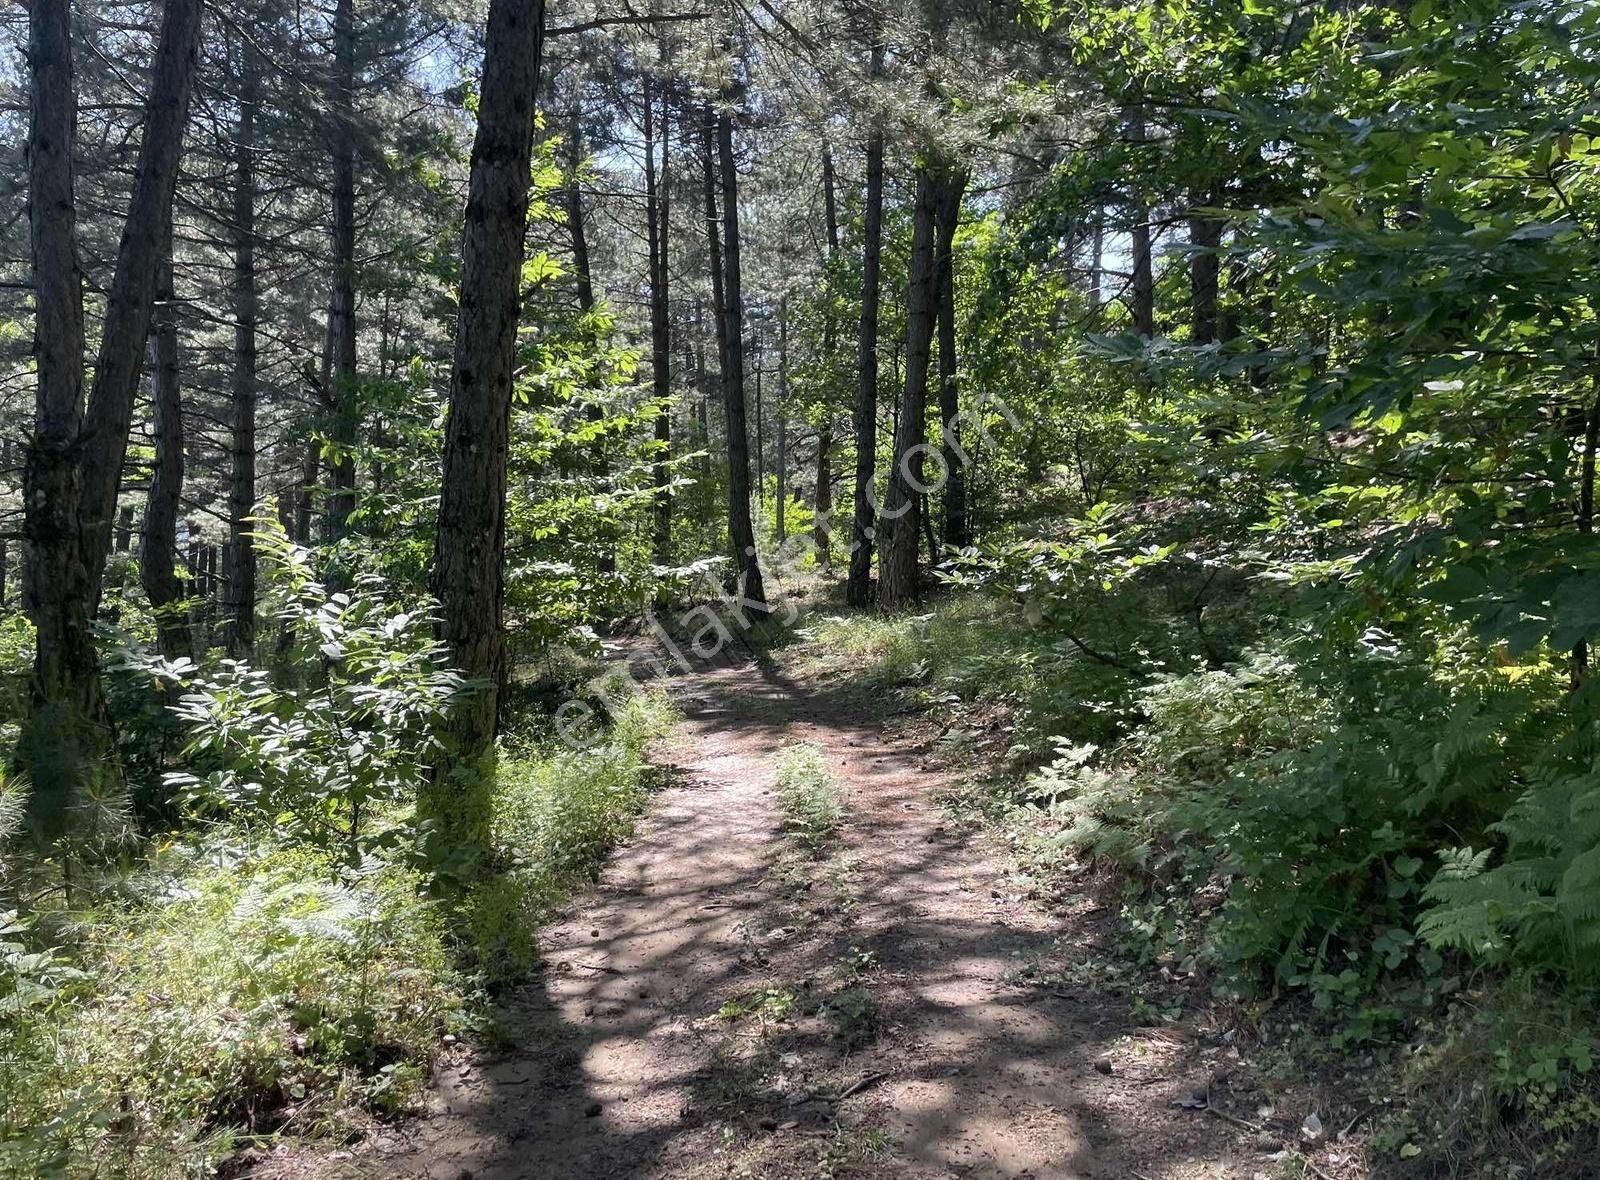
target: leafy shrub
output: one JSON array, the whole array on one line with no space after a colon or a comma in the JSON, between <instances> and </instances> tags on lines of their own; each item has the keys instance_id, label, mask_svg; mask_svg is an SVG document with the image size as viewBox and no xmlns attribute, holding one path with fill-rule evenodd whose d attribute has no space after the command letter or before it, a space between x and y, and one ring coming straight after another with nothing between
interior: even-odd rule
<instances>
[{"instance_id":1,"label":"leafy shrub","mask_svg":"<svg viewBox=\"0 0 1600 1180\"><path fill-rule=\"evenodd\" d=\"M1256 654L1238 666L1157 679L1139 695L1145 720L1126 741L1109 751L1063 744L1054 763L1031 779L1026 792L1046 810L1045 825L1023 842L1040 863L1064 854L1110 858L1158 883L1177 881L1217 899L1207 910L1198 952L1233 984L1247 987L1262 969L1332 1005L1354 1004L1386 973L1413 967L1435 975L1442 969L1437 949L1469 941L1445 936L1438 913L1417 922L1426 902L1444 900L1451 887L1441 882L1425 897L1426 868L1453 834L1500 830L1518 778L1539 760L1559 722L1549 676L1505 677L1459 648L1445 648L1455 657L1423 662L1375 635L1355 653L1338 659L1313 642L1288 643L1272 655ZM1532 942L1523 942L1528 962L1541 958Z\"/></svg>"},{"instance_id":2,"label":"leafy shrub","mask_svg":"<svg viewBox=\"0 0 1600 1180\"><path fill-rule=\"evenodd\" d=\"M7 613L0 617L0 724L9 727L19 724L23 717L28 698L35 641L34 629L27 616L20 613ZM15 729L6 728L7 739L15 740Z\"/></svg>"},{"instance_id":3,"label":"leafy shrub","mask_svg":"<svg viewBox=\"0 0 1600 1180\"><path fill-rule=\"evenodd\" d=\"M821 751L813 745L798 742L780 752L776 782L784 830L814 851L833 837L843 816L842 792Z\"/></svg>"},{"instance_id":4,"label":"leafy shrub","mask_svg":"<svg viewBox=\"0 0 1600 1180\"><path fill-rule=\"evenodd\" d=\"M305 553L278 536L263 548L285 645L280 666L297 669L294 676L227 659L212 667L125 652L122 666L141 671L179 698L170 708L187 732L186 769L165 775L168 786L191 819L220 817L326 849L338 848L352 864L374 849L395 846L405 833L387 821L396 806L410 798L440 750L438 734L463 680L446 666L427 614L404 610L369 579L347 592L328 592L310 576Z\"/></svg>"},{"instance_id":5,"label":"leafy shrub","mask_svg":"<svg viewBox=\"0 0 1600 1180\"><path fill-rule=\"evenodd\" d=\"M1130 739L1137 757L1151 769L1175 776L1203 778L1221 777L1240 765L1284 751L1308 748L1322 738L1337 721L1330 704L1301 676L1299 666L1279 654L1252 653L1239 666L1157 677L1137 698L1146 719Z\"/></svg>"}]
</instances>

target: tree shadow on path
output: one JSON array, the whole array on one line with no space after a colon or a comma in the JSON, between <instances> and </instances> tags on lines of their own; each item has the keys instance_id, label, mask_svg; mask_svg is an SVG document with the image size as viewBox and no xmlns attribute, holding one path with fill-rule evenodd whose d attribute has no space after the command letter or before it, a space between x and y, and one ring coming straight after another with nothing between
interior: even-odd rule
<instances>
[{"instance_id":1,"label":"tree shadow on path","mask_svg":"<svg viewBox=\"0 0 1600 1180\"><path fill-rule=\"evenodd\" d=\"M1006 856L950 822L935 799L951 782L916 749L883 738L884 699L847 686L796 684L765 658L704 667L672 684L686 718L664 753L674 772L633 839L613 856L598 884L541 934L542 974L506 999L503 1046L444 1064L425 1118L382 1135L343 1165L354 1173L446 1178L801 1176L807 1175L1109 1177L1251 1176L1261 1162L1234 1126L1172 1104L1212 1078L1197 1046L1134 1024L1126 997L1027 982L1042 970L1092 954L1092 934L1005 890ZM776 754L795 740L814 744L847 792L847 820L828 855L807 859L783 838L774 791Z\"/></svg>"}]
</instances>

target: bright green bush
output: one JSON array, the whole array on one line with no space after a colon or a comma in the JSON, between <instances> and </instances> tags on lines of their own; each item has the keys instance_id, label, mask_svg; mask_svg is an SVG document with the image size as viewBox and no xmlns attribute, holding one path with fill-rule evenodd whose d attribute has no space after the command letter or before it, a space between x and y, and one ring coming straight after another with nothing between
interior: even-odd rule
<instances>
[{"instance_id":1,"label":"bright green bush","mask_svg":"<svg viewBox=\"0 0 1600 1180\"><path fill-rule=\"evenodd\" d=\"M1149 882L1151 899L1208 892L1219 898L1196 929L1190 952L1217 968L1228 985L1249 988L1265 974L1311 991L1321 1004L1345 1007L1362 999L1384 975L1412 971L1438 976L1443 948L1488 951L1500 917L1510 927L1528 916L1487 909L1489 888L1508 889L1506 878L1467 884L1457 854L1440 853L1467 833L1487 839L1533 807L1527 796L1515 808L1518 781L1559 745L1564 712L1551 675L1536 673L1512 679L1463 647L1446 645L1444 658L1423 662L1386 643L1341 660L1303 641L1232 667L1158 679L1139 695L1145 718L1125 742L1109 750L1063 745L1055 762L1030 779L1025 792L1044 812L1022 843L1041 867L1063 856L1110 858ZM1518 945L1521 963L1556 970L1558 962L1526 936ZM1531 887L1518 894L1526 907L1538 907L1527 868L1505 870ZM1585 839L1583 827L1568 820L1563 828L1568 847ZM1570 781L1561 806L1586 815ZM1442 863L1452 884L1424 885ZM1545 816L1547 838L1559 829ZM1444 901L1458 910L1428 909Z\"/></svg>"},{"instance_id":2,"label":"bright green bush","mask_svg":"<svg viewBox=\"0 0 1600 1180\"><path fill-rule=\"evenodd\" d=\"M1547 722L1552 740L1527 763L1515 780L1523 787L1501 817L1467 845L1443 850L1440 866L1423 895L1430 906L1418 930L1431 946L1459 950L1487 963L1531 965L1574 981L1593 984L1600 975L1600 709L1600 700L1591 682Z\"/></svg>"},{"instance_id":3,"label":"bright green bush","mask_svg":"<svg viewBox=\"0 0 1600 1180\"><path fill-rule=\"evenodd\" d=\"M1143 764L1164 774L1201 779L1224 776L1236 767L1284 751L1308 748L1326 735L1337 721L1330 702L1304 677L1296 663L1280 655L1253 653L1241 664L1223 669L1160 676L1137 697L1145 721L1130 737L1130 744Z\"/></svg>"},{"instance_id":4,"label":"bright green bush","mask_svg":"<svg viewBox=\"0 0 1600 1180\"><path fill-rule=\"evenodd\" d=\"M392 600L375 578L365 578L349 591L331 592L313 578L306 553L271 530L263 535L263 564L283 637L278 665L270 669L239 661L168 660L126 652L119 658L123 676L136 677L177 698L168 707L184 731L183 769L166 773L165 784L186 819L219 819L342 853L353 864L372 849L393 849L405 836L387 817L410 799L441 750L439 736L464 681L447 664L428 615Z\"/></svg>"},{"instance_id":5,"label":"bright green bush","mask_svg":"<svg viewBox=\"0 0 1600 1180\"><path fill-rule=\"evenodd\" d=\"M19 613L7 613L0 617L0 724L9 727L4 731L8 739L15 740L15 730L10 728L21 721L27 703L35 641L34 628L26 616Z\"/></svg>"}]
</instances>

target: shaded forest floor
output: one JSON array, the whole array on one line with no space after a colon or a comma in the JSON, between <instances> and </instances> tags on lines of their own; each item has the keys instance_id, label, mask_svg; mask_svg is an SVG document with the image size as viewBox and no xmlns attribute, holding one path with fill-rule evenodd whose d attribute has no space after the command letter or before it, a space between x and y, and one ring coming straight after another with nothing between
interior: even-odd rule
<instances>
[{"instance_id":1,"label":"shaded forest floor","mask_svg":"<svg viewBox=\"0 0 1600 1180\"><path fill-rule=\"evenodd\" d=\"M1150 1019L1101 984L1113 928L1112 913L1089 899L1030 897L999 841L956 820L941 803L960 770L939 764L913 718L848 680L793 680L775 661L744 656L675 680L672 687L686 718L660 754L673 773L632 840L614 854L599 884L542 933L543 973L506 997L499 1044L448 1048L422 1117L381 1131L354 1149L315 1155L282 1149L255 1171L261 1176L496 1178L796 1176L1235 1177L1357 1174L1353 1157L1310 1162L1293 1148L1306 1106L1243 1062L1227 1028ZM775 785L780 750L797 741L816 747L844 792L845 816L833 838L813 848L785 833Z\"/></svg>"}]
</instances>

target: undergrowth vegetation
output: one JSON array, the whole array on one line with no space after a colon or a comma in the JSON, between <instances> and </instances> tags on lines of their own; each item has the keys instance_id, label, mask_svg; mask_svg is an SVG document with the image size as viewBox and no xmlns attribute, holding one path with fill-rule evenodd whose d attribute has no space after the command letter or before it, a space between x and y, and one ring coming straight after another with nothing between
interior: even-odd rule
<instances>
[{"instance_id":1,"label":"undergrowth vegetation","mask_svg":"<svg viewBox=\"0 0 1600 1180\"><path fill-rule=\"evenodd\" d=\"M411 870L376 863L352 868L310 851L240 844L219 837L203 846L171 849L146 871L147 901L134 909L108 905L63 920L53 934L52 966L11 962L10 997L33 985L30 1002L13 1006L3 1019L8 1050L1 1060L0 1174L16 1178L55 1175L166 1176L203 1173L251 1136L284 1128L335 1131L361 1109L400 1110L416 1095L440 1034L464 1021L464 981L453 970L444 914L421 895L421 880Z\"/></svg>"},{"instance_id":2,"label":"undergrowth vegetation","mask_svg":"<svg viewBox=\"0 0 1600 1180\"><path fill-rule=\"evenodd\" d=\"M1171 608L1166 579L1183 576L1152 562L1133 583L1074 602L1069 640L1032 583L1017 584L998 561L984 575L965 570L957 582L985 581L993 592L943 596L926 615L814 621L797 659L812 670L905 689L941 720L938 742L950 755L982 754L995 773L978 777L961 801L1009 834L1020 862L1046 888L1111 890L1130 956L1206 986L1220 1003L1256 1003L1275 994L1302 1004L1327 1049L1381 1053L1392 1064L1373 1094L1404 1094L1399 1113L1373 1134L1376 1147L1409 1166L1469 1157L1524 1167L1571 1168L1600 1125L1592 1073L1597 1044L1592 1016L1600 925L1599 712L1591 686L1574 693L1551 662L1513 662L1436 616L1394 633L1370 627L1349 646L1300 618L1280 590L1243 584L1204 635Z\"/></svg>"},{"instance_id":3,"label":"undergrowth vegetation","mask_svg":"<svg viewBox=\"0 0 1600 1180\"><path fill-rule=\"evenodd\" d=\"M270 574L286 651L306 644L315 651L273 674L239 661L168 659L123 649L114 681L131 697L140 679L158 707L140 731L155 762L163 746L184 768L167 774L164 838L136 843L126 805L115 800L83 827L101 837L77 841L73 858L41 856L21 832L27 786L13 780L0 789L0 1037L0 1177L205 1175L239 1149L285 1132L340 1136L413 1106L444 1035L476 1028L500 985L525 977L537 960L536 930L630 831L655 777L645 752L674 716L660 695L622 697L582 750L526 725L495 767L489 863L462 887L441 889L415 822L416 787L460 683L439 661L426 616L407 611L367 583L330 595L311 577L302 552L284 544Z\"/></svg>"}]
</instances>

